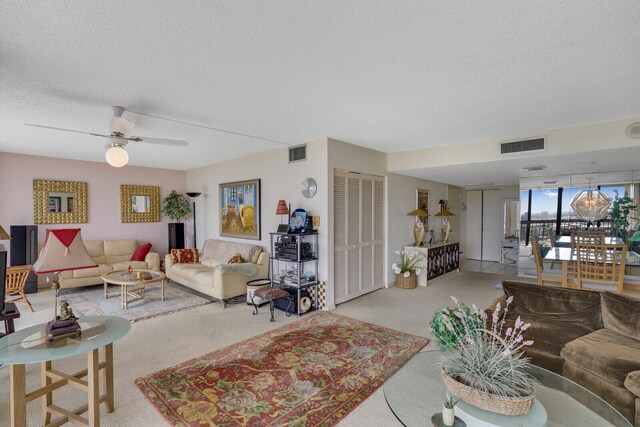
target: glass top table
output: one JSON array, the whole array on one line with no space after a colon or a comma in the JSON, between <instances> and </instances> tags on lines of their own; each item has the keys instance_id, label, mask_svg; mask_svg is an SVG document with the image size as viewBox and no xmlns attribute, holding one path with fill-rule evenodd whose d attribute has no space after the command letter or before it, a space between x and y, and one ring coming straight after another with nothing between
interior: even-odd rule
<instances>
[{"instance_id":1,"label":"glass top table","mask_svg":"<svg viewBox=\"0 0 640 427\"><path fill-rule=\"evenodd\" d=\"M441 412L446 390L440 375L440 369L437 365L443 353L439 351L431 351L418 354L383 385L384 396L391 410L404 426L423 426L430 425L431 416L435 413ZM559 375L533 365L530 373L539 380L542 386L536 393L536 398L545 408L548 418L547 427L567 426L595 427L616 426L632 427L631 423L609 404L583 387ZM457 405L467 412L486 412L460 401ZM520 417L508 417L510 424L497 424L500 425L527 425L518 420ZM491 413L488 417L495 416L502 417Z\"/></svg>"},{"instance_id":2,"label":"glass top table","mask_svg":"<svg viewBox=\"0 0 640 427\"><path fill-rule=\"evenodd\" d=\"M119 339L128 333L131 328L131 322L124 318L113 316L87 316L77 319L83 331L80 337L60 338L50 344L46 342L45 324L35 325L0 338L0 354L0 364L26 364L57 360L85 353L105 346Z\"/></svg>"}]
</instances>

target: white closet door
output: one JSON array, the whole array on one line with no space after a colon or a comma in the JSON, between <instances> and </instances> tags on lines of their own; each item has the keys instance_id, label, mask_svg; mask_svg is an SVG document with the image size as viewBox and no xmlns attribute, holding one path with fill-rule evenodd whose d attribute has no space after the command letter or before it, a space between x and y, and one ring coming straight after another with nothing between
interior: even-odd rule
<instances>
[{"instance_id":1,"label":"white closet door","mask_svg":"<svg viewBox=\"0 0 640 427\"><path fill-rule=\"evenodd\" d=\"M347 282L347 242L346 238L347 214L347 202L346 177L336 175L334 178L334 228L333 232L334 238L334 276L333 281L335 302L344 301L348 295Z\"/></svg>"},{"instance_id":2,"label":"white closet door","mask_svg":"<svg viewBox=\"0 0 640 427\"><path fill-rule=\"evenodd\" d=\"M502 205L500 195L500 190L483 190L483 210L482 214L483 220L482 245L482 260L489 261L499 261L500 257L500 253L502 233L500 229L502 214Z\"/></svg>"},{"instance_id":3,"label":"white closet door","mask_svg":"<svg viewBox=\"0 0 640 427\"><path fill-rule=\"evenodd\" d=\"M334 271L335 303L341 303L384 286L384 185L383 178L341 171L336 171L334 177Z\"/></svg>"},{"instance_id":4,"label":"white closet door","mask_svg":"<svg viewBox=\"0 0 640 427\"><path fill-rule=\"evenodd\" d=\"M360 295L361 283L361 232L360 228L361 220L361 179L358 177L347 177L347 207L348 211L347 216L347 251L348 255L347 259L348 273L347 279L348 291L348 295L356 296Z\"/></svg>"},{"instance_id":5,"label":"white closet door","mask_svg":"<svg viewBox=\"0 0 640 427\"><path fill-rule=\"evenodd\" d=\"M466 234L464 255L467 259L480 260L482 259L482 236L483 194L482 190L473 190L466 193L467 198L466 221Z\"/></svg>"}]
</instances>

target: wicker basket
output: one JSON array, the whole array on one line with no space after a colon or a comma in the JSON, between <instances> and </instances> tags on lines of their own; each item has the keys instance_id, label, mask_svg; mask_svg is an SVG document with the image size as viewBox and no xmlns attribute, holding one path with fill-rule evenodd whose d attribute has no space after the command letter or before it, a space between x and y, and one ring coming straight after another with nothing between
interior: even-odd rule
<instances>
[{"instance_id":1,"label":"wicker basket","mask_svg":"<svg viewBox=\"0 0 640 427\"><path fill-rule=\"evenodd\" d=\"M413 289L417 287L417 276L415 270L411 270L409 277L404 277L404 273L400 273L396 274L396 281L395 286L399 288L406 289Z\"/></svg>"},{"instance_id":2,"label":"wicker basket","mask_svg":"<svg viewBox=\"0 0 640 427\"><path fill-rule=\"evenodd\" d=\"M484 410L495 413L512 416L521 415L528 413L535 399L535 395L519 398L508 398L485 393L475 390L470 387L455 380L442 371L442 378L449 392L465 402Z\"/></svg>"}]
</instances>

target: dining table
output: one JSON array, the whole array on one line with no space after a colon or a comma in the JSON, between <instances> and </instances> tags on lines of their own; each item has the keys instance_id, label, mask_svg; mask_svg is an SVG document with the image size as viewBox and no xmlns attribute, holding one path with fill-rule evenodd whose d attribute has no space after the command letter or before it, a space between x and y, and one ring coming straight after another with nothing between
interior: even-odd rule
<instances>
[{"instance_id":1,"label":"dining table","mask_svg":"<svg viewBox=\"0 0 640 427\"><path fill-rule=\"evenodd\" d=\"M577 262L576 250L570 247L565 247L557 246L551 248L545 256L544 259L548 261L562 262L562 271L561 275L562 281L562 287L570 287L569 268L570 263ZM638 253L628 250L626 258L626 266L640 266L640 256ZM625 286L627 285L626 276L625 277ZM618 238L609 238L613 240ZM616 242L612 244L620 244ZM637 286L636 284L632 284L633 286Z\"/></svg>"},{"instance_id":2,"label":"dining table","mask_svg":"<svg viewBox=\"0 0 640 427\"><path fill-rule=\"evenodd\" d=\"M555 246L562 247L571 247L571 236L559 236L555 238ZM619 237L614 237L606 236L604 239L604 243L609 245L616 244L623 244L625 243L623 239Z\"/></svg>"}]
</instances>

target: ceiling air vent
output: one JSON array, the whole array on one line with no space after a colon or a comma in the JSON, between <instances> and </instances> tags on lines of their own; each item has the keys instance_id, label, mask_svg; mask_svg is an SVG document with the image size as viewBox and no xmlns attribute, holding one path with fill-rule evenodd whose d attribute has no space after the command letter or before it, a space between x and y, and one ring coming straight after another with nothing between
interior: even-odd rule
<instances>
[{"instance_id":1,"label":"ceiling air vent","mask_svg":"<svg viewBox=\"0 0 640 427\"><path fill-rule=\"evenodd\" d=\"M522 152L541 150L545 150L545 139L543 138L534 139L526 140L504 143L501 144L501 154L506 154Z\"/></svg>"},{"instance_id":2,"label":"ceiling air vent","mask_svg":"<svg viewBox=\"0 0 640 427\"><path fill-rule=\"evenodd\" d=\"M292 147L289 147L289 163L295 162L302 161L306 160L306 144L301 145Z\"/></svg>"}]
</instances>

